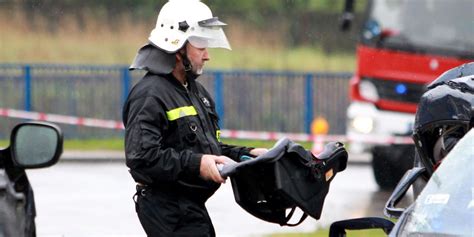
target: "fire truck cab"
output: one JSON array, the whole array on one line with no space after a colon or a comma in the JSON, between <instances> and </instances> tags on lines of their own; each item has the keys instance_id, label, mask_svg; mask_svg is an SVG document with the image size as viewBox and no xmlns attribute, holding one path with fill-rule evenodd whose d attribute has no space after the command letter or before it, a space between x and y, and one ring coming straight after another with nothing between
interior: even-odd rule
<instances>
[{"instance_id":1,"label":"fire truck cab","mask_svg":"<svg viewBox=\"0 0 474 237\"><path fill-rule=\"evenodd\" d=\"M425 90L425 86L446 70L474 60L474 31L472 15L474 4L471 0L448 1L444 0L368 0L357 45L357 67L354 75L350 82L351 103L347 111L347 134L351 141L350 152L370 152L372 156L372 165L376 182L383 189L392 189L402 176L413 164L414 147L409 139L393 140L393 136L411 136L413 123L418 101ZM342 23L343 30L348 30L353 16L354 0L346 0Z\"/></svg>"}]
</instances>

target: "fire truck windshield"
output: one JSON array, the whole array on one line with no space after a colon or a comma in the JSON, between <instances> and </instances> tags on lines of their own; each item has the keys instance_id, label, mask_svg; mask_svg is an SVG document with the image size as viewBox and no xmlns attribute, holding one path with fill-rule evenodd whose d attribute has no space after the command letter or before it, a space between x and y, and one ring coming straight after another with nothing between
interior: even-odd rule
<instances>
[{"instance_id":1,"label":"fire truck windshield","mask_svg":"<svg viewBox=\"0 0 474 237\"><path fill-rule=\"evenodd\" d=\"M366 21L363 27L361 38L362 42L366 44L373 44L379 47L422 53L437 54L466 58L474 58L474 21L472 15L474 11L474 2L471 0L459 0L455 1L443 0L372 0Z\"/></svg>"}]
</instances>

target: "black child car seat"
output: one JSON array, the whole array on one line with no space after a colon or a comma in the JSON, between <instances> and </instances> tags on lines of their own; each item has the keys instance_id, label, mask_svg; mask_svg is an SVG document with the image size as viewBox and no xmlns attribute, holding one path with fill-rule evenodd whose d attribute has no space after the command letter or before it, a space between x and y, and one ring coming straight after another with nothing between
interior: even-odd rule
<instances>
[{"instance_id":1,"label":"black child car seat","mask_svg":"<svg viewBox=\"0 0 474 237\"><path fill-rule=\"evenodd\" d=\"M245 210L256 217L269 222L290 226L295 226L299 224L309 215L316 219L320 218L325 198L329 190L330 183L338 172L342 171L346 168L348 156L343 144L338 142L328 143L322 153L317 158L309 151L305 150L302 146L283 137L266 153L256 158L238 163L228 164L222 167L221 172L222 177L230 177L236 202ZM297 207L301 208L304 213L299 221L294 224L288 223Z\"/></svg>"}]
</instances>

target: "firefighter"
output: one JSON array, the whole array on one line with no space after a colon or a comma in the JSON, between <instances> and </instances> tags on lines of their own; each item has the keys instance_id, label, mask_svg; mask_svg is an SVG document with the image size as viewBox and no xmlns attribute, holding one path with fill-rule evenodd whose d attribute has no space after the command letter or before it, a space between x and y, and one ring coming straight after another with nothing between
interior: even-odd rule
<instances>
[{"instance_id":1,"label":"firefighter","mask_svg":"<svg viewBox=\"0 0 474 237\"><path fill-rule=\"evenodd\" d=\"M225 180L221 177L216 164L224 164L231 159L238 162L243 155L254 157L266 153L267 149L232 146L221 143L217 115L214 102L207 90L195 79L202 74L204 65L210 58L207 48L225 48L231 50L222 28L225 24L214 17L208 6L198 0L170 0L160 10L156 25L148 39L148 43L140 49L130 69L141 69L147 72L131 91L123 108L123 121L126 129L125 136L126 163L133 178L137 183L137 191L134 197L135 205L139 220L148 236L215 236L214 229L205 206L205 202Z\"/></svg>"}]
</instances>

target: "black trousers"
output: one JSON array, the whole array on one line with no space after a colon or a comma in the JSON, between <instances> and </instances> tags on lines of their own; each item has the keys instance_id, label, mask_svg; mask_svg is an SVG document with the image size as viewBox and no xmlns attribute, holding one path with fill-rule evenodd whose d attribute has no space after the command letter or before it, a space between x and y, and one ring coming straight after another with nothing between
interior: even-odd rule
<instances>
[{"instance_id":1,"label":"black trousers","mask_svg":"<svg viewBox=\"0 0 474 237\"><path fill-rule=\"evenodd\" d=\"M162 191L146 187L137 186L136 203L136 211L141 224L148 237L173 236L196 236L215 237L215 231L206 208L203 202L196 201L185 195L174 192Z\"/></svg>"}]
</instances>

